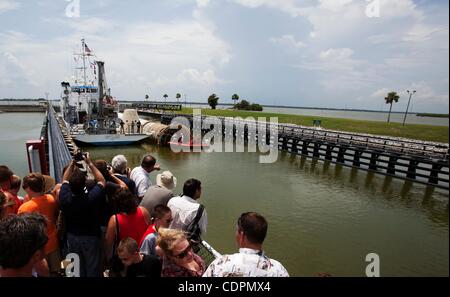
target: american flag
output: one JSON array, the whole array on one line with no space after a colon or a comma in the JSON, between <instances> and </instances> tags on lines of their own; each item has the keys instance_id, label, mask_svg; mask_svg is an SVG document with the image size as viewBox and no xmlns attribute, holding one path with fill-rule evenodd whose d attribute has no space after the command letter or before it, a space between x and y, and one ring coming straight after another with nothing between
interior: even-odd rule
<instances>
[{"instance_id":1,"label":"american flag","mask_svg":"<svg viewBox=\"0 0 450 297\"><path fill-rule=\"evenodd\" d=\"M87 45L88 44L84 44L85 46L85 52L87 53L91 53L91 51Z\"/></svg>"}]
</instances>

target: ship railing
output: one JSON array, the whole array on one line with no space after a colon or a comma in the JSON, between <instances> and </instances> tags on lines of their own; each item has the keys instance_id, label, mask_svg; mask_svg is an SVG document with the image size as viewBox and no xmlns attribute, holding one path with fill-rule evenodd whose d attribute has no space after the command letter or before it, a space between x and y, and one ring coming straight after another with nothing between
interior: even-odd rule
<instances>
[{"instance_id":1,"label":"ship railing","mask_svg":"<svg viewBox=\"0 0 450 297\"><path fill-rule=\"evenodd\" d=\"M205 264L206 268L207 267L217 258L221 256L221 254L214 249L209 243L204 240L203 240L199 246L200 249L197 251L197 255L198 255L204 260Z\"/></svg>"}]
</instances>

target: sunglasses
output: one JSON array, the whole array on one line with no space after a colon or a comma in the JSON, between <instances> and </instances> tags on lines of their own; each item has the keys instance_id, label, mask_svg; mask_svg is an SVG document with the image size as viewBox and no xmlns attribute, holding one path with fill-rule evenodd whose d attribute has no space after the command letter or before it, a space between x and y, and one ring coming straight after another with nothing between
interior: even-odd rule
<instances>
[{"instance_id":1,"label":"sunglasses","mask_svg":"<svg viewBox=\"0 0 450 297\"><path fill-rule=\"evenodd\" d=\"M191 245L188 245L188 247L180 253L178 255L174 255L174 257L180 259L184 259L189 253L192 249Z\"/></svg>"}]
</instances>

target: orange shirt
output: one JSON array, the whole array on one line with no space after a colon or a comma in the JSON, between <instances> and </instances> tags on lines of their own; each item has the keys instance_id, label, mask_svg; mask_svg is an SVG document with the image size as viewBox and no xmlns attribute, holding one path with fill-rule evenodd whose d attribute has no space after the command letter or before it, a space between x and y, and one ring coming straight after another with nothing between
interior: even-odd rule
<instances>
[{"instance_id":1,"label":"orange shirt","mask_svg":"<svg viewBox=\"0 0 450 297\"><path fill-rule=\"evenodd\" d=\"M56 202L52 195L47 194L45 195L33 198L29 201L21 205L18 211L18 214L25 213L29 213L36 212L41 214L47 218L47 231L48 241L45 247L46 256L57 249L58 249L58 244L56 224L57 217L58 211L58 207Z\"/></svg>"}]
</instances>

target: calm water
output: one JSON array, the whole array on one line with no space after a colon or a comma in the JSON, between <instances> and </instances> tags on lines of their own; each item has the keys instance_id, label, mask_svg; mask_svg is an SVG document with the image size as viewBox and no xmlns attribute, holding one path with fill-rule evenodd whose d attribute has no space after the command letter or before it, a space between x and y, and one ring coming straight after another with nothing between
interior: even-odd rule
<instances>
[{"instance_id":1,"label":"calm water","mask_svg":"<svg viewBox=\"0 0 450 297\"><path fill-rule=\"evenodd\" d=\"M29 173L26 148L25 144L27 140L36 140L40 138L42 124L44 117L44 113L0 113L0 164L5 164L13 170L15 174L23 177Z\"/></svg>"},{"instance_id":2,"label":"calm water","mask_svg":"<svg viewBox=\"0 0 450 297\"><path fill-rule=\"evenodd\" d=\"M131 166L137 166L144 155L150 153L156 157L163 170L171 170L179 180L175 193L179 193L185 180L194 176L202 181L203 193L201 201L207 208L209 221L208 233L205 238L221 253L233 253L237 248L234 239L236 218L244 211L256 211L262 213L269 220L269 232L264 246L268 255L282 262L293 276L312 276L319 272L328 272L337 276L363 276L366 268L365 257L368 253L379 253L381 261L381 275L386 276L449 276L449 225L448 192L424 187L359 171L281 154L275 164L259 164L257 153L173 154L169 149L146 145L122 148L90 148L93 157L109 160L116 154L126 154ZM25 152L23 141L29 138L36 138L39 134L42 116L30 114L0 114L0 125L2 132L0 139L1 150L0 163L6 163L19 172L26 169ZM156 177L152 174L153 183Z\"/></svg>"},{"instance_id":3,"label":"calm water","mask_svg":"<svg viewBox=\"0 0 450 297\"><path fill-rule=\"evenodd\" d=\"M309 109L295 108L280 108L264 107L264 112L287 114L311 116L352 119L359 120L376 121L387 122L388 112L366 112L354 111L332 110ZM449 126L449 118L418 117L415 113L409 113L407 117L406 123L413 124L418 124L442 126ZM391 120L393 122L402 123L404 118L404 113L391 113ZM209 108L209 105L199 105L189 104L186 106L190 107ZM229 106L223 106L219 105L218 108L225 109L231 108Z\"/></svg>"}]
</instances>

